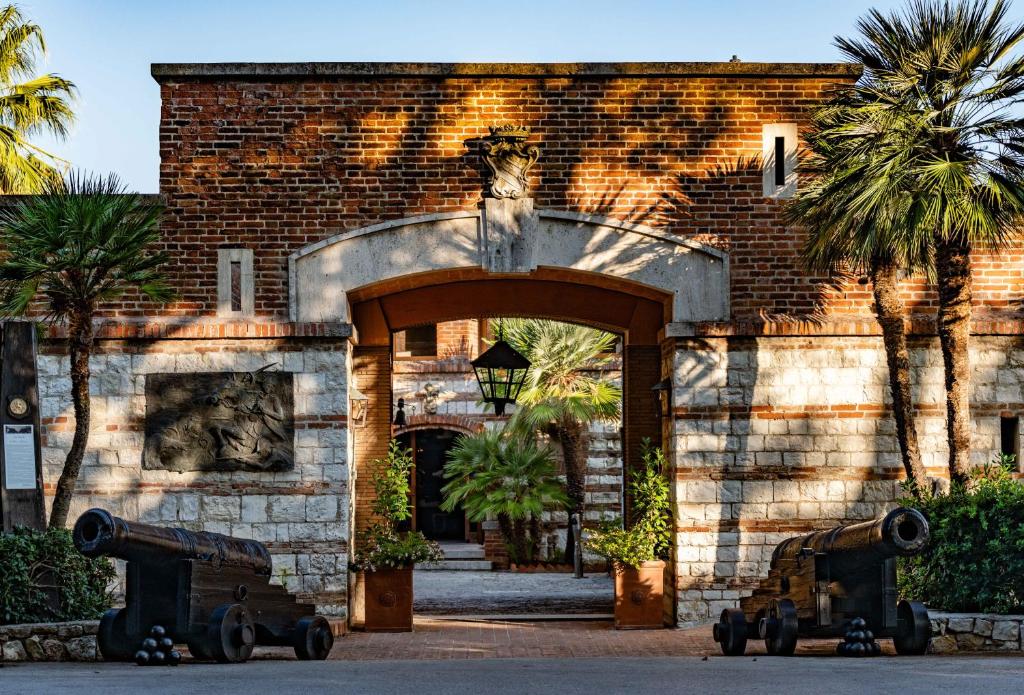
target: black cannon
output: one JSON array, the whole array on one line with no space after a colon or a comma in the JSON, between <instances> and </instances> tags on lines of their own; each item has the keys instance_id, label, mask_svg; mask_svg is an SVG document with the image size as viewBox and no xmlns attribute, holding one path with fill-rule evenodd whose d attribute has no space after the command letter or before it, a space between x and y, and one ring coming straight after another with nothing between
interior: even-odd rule
<instances>
[{"instance_id":1,"label":"black cannon","mask_svg":"<svg viewBox=\"0 0 1024 695\"><path fill-rule=\"evenodd\" d=\"M101 509L90 509L78 518L72 534L77 549L88 557L108 556L127 560L126 608L110 610L102 617L97 641L101 653L106 660L130 660L153 626L162 625L175 644L186 644L195 658L225 662L242 662L248 659L255 645L292 646L299 659L325 659L333 646L333 633L326 618L316 615L314 605L297 603L282 586L269 584L273 564L267 548L257 541L234 538L215 533L190 531L125 521Z\"/></svg>"},{"instance_id":2,"label":"black cannon","mask_svg":"<svg viewBox=\"0 0 1024 695\"><path fill-rule=\"evenodd\" d=\"M770 655L792 655L799 637L820 638L843 636L857 618L863 619L876 638L892 638L898 654L924 654L932 632L926 608L919 602L897 601L896 558L921 553L929 538L928 522L918 510L901 507L876 520L816 532L784 541L775 548L768 575L752 595L740 600L740 609L725 609L714 627L714 637L725 655L736 656L744 653L748 639L763 639Z\"/></svg>"}]
</instances>

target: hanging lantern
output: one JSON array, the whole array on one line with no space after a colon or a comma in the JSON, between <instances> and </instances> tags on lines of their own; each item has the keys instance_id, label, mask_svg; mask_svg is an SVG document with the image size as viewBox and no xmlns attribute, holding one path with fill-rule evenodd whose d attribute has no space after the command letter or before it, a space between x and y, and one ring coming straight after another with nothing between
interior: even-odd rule
<instances>
[{"instance_id":1,"label":"hanging lantern","mask_svg":"<svg viewBox=\"0 0 1024 695\"><path fill-rule=\"evenodd\" d=\"M504 415L505 405L516 401L524 383L531 363L503 339L499 323L499 340L471 363L475 373L484 401L493 404L496 415Z\"/></svg>"}]
</instances>

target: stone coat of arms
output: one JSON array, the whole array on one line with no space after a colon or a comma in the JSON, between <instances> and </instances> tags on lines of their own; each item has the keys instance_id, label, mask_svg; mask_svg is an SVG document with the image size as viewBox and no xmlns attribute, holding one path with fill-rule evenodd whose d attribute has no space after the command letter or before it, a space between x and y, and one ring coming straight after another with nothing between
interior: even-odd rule
<instances>
[{"instance_id":1,"label":"stone coat of arms","mask_svg":"<svg viewBox=\"0 0 1024 695\"><path fill-rule=\"evenodd\" d=\"M466 140L466 146L478 150L489 173L485 181L487 192L491 197L516 199L525 196L529 189L527 175L540 156L540 149L537 145L525 143L530 134L530 128L510 125L489 126L490 136Z\"/></svg>"}]
</instances>

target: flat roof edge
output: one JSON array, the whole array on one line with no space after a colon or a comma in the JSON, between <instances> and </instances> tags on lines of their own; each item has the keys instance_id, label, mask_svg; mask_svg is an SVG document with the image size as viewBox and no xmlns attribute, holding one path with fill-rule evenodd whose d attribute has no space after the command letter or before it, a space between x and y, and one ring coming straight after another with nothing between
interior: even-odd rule
<instances>
[{"instance_id":1,"label":"flat roof edge","mask_svg":"<svg viewBox=\"0 0 1024 695\"><path fill-rule=\"evenodd\" d=\"M231 62L227 63L155 63L151 65L151 74L158 82L179 78L220 78L401 77L405 76L450 78L467 77L539 78L546 77L666 77L670 76L803 77L813 78L828 77L849 78L861 75L862 66L852 63L767 63L745 62L645 62L581 63L442 63L362 62L310 62L276 63Z\"/></svg>"}]
</instances>

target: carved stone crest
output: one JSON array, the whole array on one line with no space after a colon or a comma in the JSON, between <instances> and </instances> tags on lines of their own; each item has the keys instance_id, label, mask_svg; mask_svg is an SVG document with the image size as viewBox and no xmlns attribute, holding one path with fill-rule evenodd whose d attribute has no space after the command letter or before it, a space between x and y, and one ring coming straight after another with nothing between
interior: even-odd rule
<instances>
[{"instance_id":1,"label":"carved stone crest","mask_svg":"<svg viewBox=\"0 0 1024 695\"><path fill-rule=\"evenodd\" d=\"M486 191L492 198L522 198L529 190L527 175L540 156L540 148L536 145L525 143L531 132L528 127L509 125L489 126L490 136L467 140L465 144L479 152L488 170L488 174L485 181Z\"/></svg>"},{"instance_id":2,"label":"carved stone crest","mask_svg":"<svg viewBox=\"0 0 1024 695\"><path fill-rule=\"evenodd\" d=\"M294 417L293 374L268 371L269 365L254 372L232 373L151 374L146 377L146 406L144 468L177 471L280 471L294 469Z\"/></svg>"}]
</instances>

